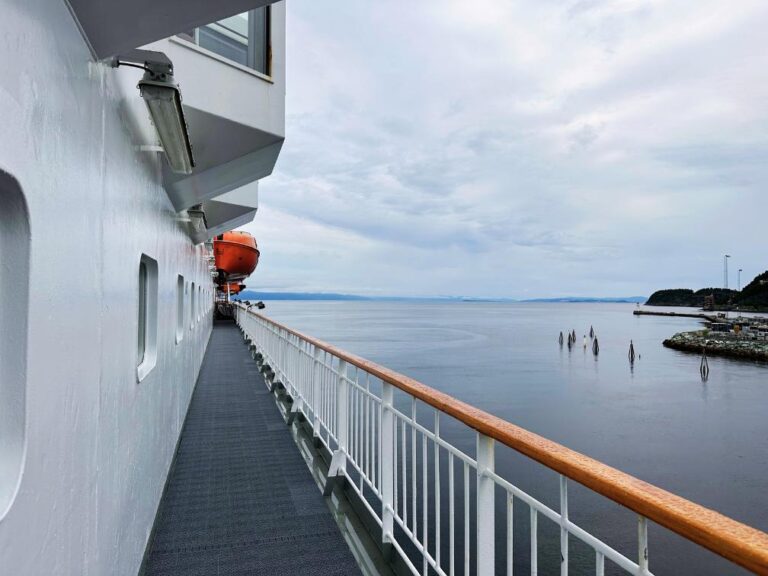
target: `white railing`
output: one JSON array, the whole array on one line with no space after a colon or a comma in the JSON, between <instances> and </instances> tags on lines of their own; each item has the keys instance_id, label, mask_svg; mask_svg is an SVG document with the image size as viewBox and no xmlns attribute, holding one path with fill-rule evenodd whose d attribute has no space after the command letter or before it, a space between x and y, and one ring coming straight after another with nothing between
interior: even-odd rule
<instances>
[{"instance_id":1,"label":"white railing","mask_svg":"<svg viewBox=\"0 0 768 576\"><path fill-rule=\"evenodd\" d=\"M506 523L506 573L514 573L515 506L528 507L527 536L530 540L530 574L537 575L540 550L538 521L543 517L559 529L560 575L569 574L569 536L579 540L594 550L594 574L603 576L608 562L632 575L648 575L648 518L756 573L768 575L768 535L662 490L481 411L411 379L288 328L238 304L235 317L261 366L269 386L280 384L292 399L289 420L300 414L312 425L314 437L332 453L328 479L344 479L382 529L383 543L394 548L413 574L495 574L497 529ZM637 558L630 558L572 522L568 514L568 480L573 480L637 512ZM560 473L558 512L496 473L494 452L498 441ZM476 431L476 455L475 459L441 437L441 420L447 415ZM432 406L434 413L431 428L416 419L420 405ZM500 488L505 496L504 518L497 518L496 493Z\"/></svg>"}]
</instances>

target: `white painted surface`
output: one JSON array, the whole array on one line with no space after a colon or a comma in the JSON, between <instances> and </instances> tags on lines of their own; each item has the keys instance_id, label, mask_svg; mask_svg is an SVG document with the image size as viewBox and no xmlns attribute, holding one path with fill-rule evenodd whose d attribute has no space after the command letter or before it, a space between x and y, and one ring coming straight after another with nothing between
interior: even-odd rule
<instances>
[{"instance_id":1,"label":"white painted surface","mask_svg":"<svg viewBox=\"0 0 768 576\"><path fill-rule=\"evenodd\" d=\"M20 284L0 282L0 301L11 299L27 311L26 402L26 457L17 494L0 523L0 574L26 575L133 575L137 573L211 328L209 312L176 344L176 286L178 274L210 293L212 285L202 246L193 246L161 185L161 155L139 151L129 126L146 118L133 117L123 104L127 95L116 78L125 73L91 61L89 50L62 0L4 0L0 1L0 167L18 181L28 205L31 236L28 307L18 296L28 283L19 275ZM138 264L143 252L158 262L157 364L138 385L136 378ZM24 339L23 316L3 315L2 342Z\"/></svg>"},{"instance_id":2,"label":"white painted surface","mask_svg":"<svg viewBox=\"0 0 768 576\"><path fill-rule=\"evenodd\" d=\"M286 84L285 39L286 25L285 2L278 2L271 6L271 41L272 51L271 76L269 80L223 63L221 57L212 57L209 53L190 43L173 39L161 40L148 45L148 49L164 52L174 62L174 74L182 91L184 110L188 123L196 166L193 175L181 175L165 170L166 188L176 210L184 210L209 199L256 209L258 200L257 180L272 173L285 137L285 96ZM141 71L124 77L135 84ZM220 226L218 222L208 227Z\"/></svg>"}]
</instances>

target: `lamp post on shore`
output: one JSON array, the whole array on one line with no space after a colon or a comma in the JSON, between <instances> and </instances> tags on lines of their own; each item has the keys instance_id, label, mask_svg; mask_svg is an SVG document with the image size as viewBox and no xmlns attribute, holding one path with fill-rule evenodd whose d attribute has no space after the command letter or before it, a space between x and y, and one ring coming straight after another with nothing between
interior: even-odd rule
<instances>
[{"instance_id":1,"label":"lamp post on shore","mask_svg":"<svg viewBox=\"0 0 768 576\"><path fill-rule=\"evenodd\" d=\"M740 281L742 269L740 267L738 270L738 275L737 288L739 292L741 289L741 279Z\"/></svg>"},{"instance_id":2,"label":"lamp post on shore","mask_svg":"<svg viewBox=\"0 0 768 576\"><path fill-rule=\"evenodd\" d=\"M728 260L731 256L729 254L725 254L724 257L724 288L728 290Z\"/></svg>"}]
</instances>

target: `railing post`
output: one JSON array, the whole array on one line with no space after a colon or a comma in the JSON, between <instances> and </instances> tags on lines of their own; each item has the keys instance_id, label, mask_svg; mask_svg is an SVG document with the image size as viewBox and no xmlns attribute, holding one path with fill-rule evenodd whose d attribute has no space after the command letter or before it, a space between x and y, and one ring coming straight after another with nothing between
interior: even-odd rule
<instances>
[{"instance_id":1,"label":"railing post","mask_svg":"<svg viewBox=\"0 0 768 576\"><path fill-rule=\"evenodd\" d=\"M287 384L290 389L289 391L292 401L287 421L289 425L293 423L301 411L302 407L302 399L300 363L301 362L300 349L300 340L294 335L286 331L285 348L285 355L284 384Z\"/></svg>"},{"instance_id":2,"label":"railing post","mask_svg":"<svg viewBox=\"0 0 768 576\"><path fill-rule=\"evenodd\" d=\"M286 349L284 331L282 328L278 328L278 334L279 342L276 366L273 368L276 374L276 377L283 387L287 392L283 376L286 363L285 355Z\"/></svg>"},{"instance_id":3,"label":"railing post","mask_svg":"<svg viewBox=\"0 0 768 576\"><path fill-rule=\"evenodd\" d=\"M648 549L648 540L647 519L642 516L638 516L638 564L641 574L645 574L648 573L649 566Z\"/></svg>"},{"instance_id":4,"label":"railing post","mask_svg":"<svg viewBox=\"0 0 768 576\"><path fill-rule=\"evenodd\" d=\"M313 375L313 382L312 403L311 408L313 415L313 438L320 438L321 422L320 412L321 400L321 379L322 375L321 368L321 361L324 351L316 346L314 352Z\"/></svg>"},{"instance_id":5,"label":"railing post","mask_svg":"<svg viewBox=\"0 0 768 576\"><path fill-rule=\"evenodd\" d=\"M339 360L339 367L336 410L336 426L337 428L336 433L339 451L346 454L348 446L348 423L349 405L348 407L349 388L347 380L347 362L343 360Z\"/></svg>"},{"instance_id":6,"label":"railing post","mask_svg":"<svg viewBox=\"0 0 768 576\"><path fill-rule=\"evenodd\" d=\"M344 478L346 470L346 454L348 443L348 415L349 411L348 400L347 362L343 360L339 360L338 377L336 395L336 428L337 448L333 454L328 473L328 477L324 489L324 493L326 496L330 494L333 488L333 482Z\"/></svg>"},{"instance_id":7,"label":"railing post","mask_svg":"<svg viewBox=\"0 0 768 576\"><path fill-rule=\"evenodd\" d=\"M568 576L569 566L569 559L568 532L567 527L569 519L568 516L568 486L566 476L560 474L560 513L561 517L560 540L561 568L560 572L561 576Z\"/></svg>"},{"instance_id":8,"label":"railing post","mask_svg":"<svg viewBox=\"0 0 768 576\"><path fill-rule=\"evenodd\" d=\"M495 460L494 455L494 440L478 431L477 438L477 513L476 523L477 529L477 576L492 576L495 572L495 481L487 474L494 471Z\"/></svg>"},{"instance_id":9,"label":"railing post","mask_svg":"<svg viewBox=\"0 0 768 576\"><path fill-rule=\"evenodd\" d=\"M394 533L394 468L396 464L394 458L395 428L394 430L395 417L392 409L394 396L394 385L382 381L382 415L380 421L381 428L379 432L381 440L381 460L379 464L381 472L382 514L382 540L384 544L390 543Z\"/></svg>"}]
</instances>

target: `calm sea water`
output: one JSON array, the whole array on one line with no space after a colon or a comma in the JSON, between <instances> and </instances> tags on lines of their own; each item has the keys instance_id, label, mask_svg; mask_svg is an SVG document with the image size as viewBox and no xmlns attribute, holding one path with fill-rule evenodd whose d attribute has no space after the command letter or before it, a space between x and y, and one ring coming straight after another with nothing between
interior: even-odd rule
<instances>
[{"instance_id":1,"label":"calm sea water","mask_svg":"<svg viewBox=\"0 0 768 576\"><path fill-rule=\"evenodd\" d=\"M272 318L407 375L512 422L682 496L768 532L768 365L710 357L709 381L701 382L698 356L665 349L660 342L676 332L700 327L696 319L632 316L633 305L613 304L314 302L269 301L265 312ZM571 490L570 517L634 558L636 554L636 534L633 514L575 485ZM650 568L657 574L741 574L740 570L659 527L650 526ZM497 451L497 470L557 510L558 476L506 449ZM573 574L594 573L594 555L572 539ZM474 455L471 435L457 426L447 426L444 434ZM521 570L527 568L529 546L525 537L515 537L515 559ZM601 345L598 358L582 348L582 337L587 334L593 325ZM556 551L557 528L540 518L540 536ZM557 344L559 331L576 330L578 343L571 352ZM540 574L557 572L557 553L542 553ZM630 338L639 357L631 368L627 356ZM516 509L515 519L526 529L527 511Z\"/></svg>"}]
</instances>

